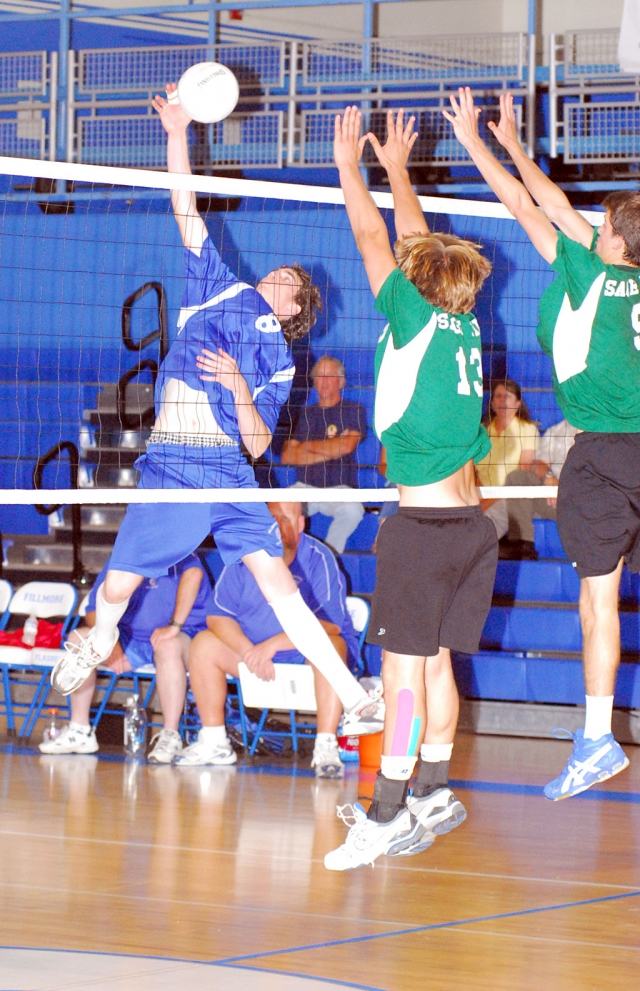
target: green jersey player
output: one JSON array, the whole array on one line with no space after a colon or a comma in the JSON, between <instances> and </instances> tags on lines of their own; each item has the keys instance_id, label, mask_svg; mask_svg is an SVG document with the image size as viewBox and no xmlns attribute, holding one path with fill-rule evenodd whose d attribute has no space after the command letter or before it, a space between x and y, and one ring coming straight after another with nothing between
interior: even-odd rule
<instances>
[{"instance_id":1,"label":"green jersey player","mask_svg":"<svg viewBox=\"0 0 640 991\"><path fill-rule=\"evenodd\" d=\"M388 321L377 346L374 427L387 452L387 478L399 486L399 512L385 522L377 540L377 577L367 640L383 647L383 679L386 708L381 769L368 814L357 804L353 809L354 821L344 844L324 857L327 869L344 870L373 862L380 855L416 854L463 821L467 813L448 786L448 769L458 717L458 697L451 666L450 649L474 653L490 606L497 559L497 540L494 525L482 515L475 485L474 462L488 454L489 437L480 423L483 393L480 330L472 312L477 294L492 267L473 244L451 235L430 233L409 180L406 164L415 137L412 117L404 127L403 112L387 114L388 137L383 148L372 134L360 139L361 114L351 106L336 121L334 152L350 221L377 307ZM370 140L392 183L397 241L393 254L384 222L364 184L358 165L364 140ZM407 784L418 761L414 791L409 797Z\"/></svg>"},{"instance_id":2,"label":"green jersey player","mask_svg":"<svg viewBox=\"0 0 640 991\"><path fill-rule=\"evenodd\" d=\"M459 90L459 101L451 100L453 113L444 113L487 182L528 234L534 246L558 275L541 299L538 337L543 350L552 358L555 394L566 419L579 430L559 482L557 521L562 542L581 579L580 605L586 696L586 727L575 732L573 753L563 772L545 787L546 798L556 800L574 795L624 769L629 761L610 731L616 673L620 656L618 592L623 559L632 571L640 571L640 271L640 193L617 192L606 197L604 221L598 232L572 207L560 189L528 158L517 138L512 96L501 96L501 122L489 125L499 142L508 150L520 172L524 185L503 168L480 139L471 90ZM530 192L542 209L535 208Z\"/></svg>"}]
</instances>

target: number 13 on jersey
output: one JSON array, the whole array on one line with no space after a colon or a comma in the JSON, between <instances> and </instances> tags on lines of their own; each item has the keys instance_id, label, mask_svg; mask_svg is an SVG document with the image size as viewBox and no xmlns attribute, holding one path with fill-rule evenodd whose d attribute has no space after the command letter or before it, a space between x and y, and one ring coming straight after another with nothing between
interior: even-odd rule
<instances>
[{"instance_id":1,"label":"number 13 on jersey","mask_svg":"<svg viewBox=\"0 0 640 991\"><path fill-rule=\"evenodd\" d=\"M473 387L475 394L482 399L483 393L483 384L481 350L475 347L470 349L469 358L469 364L471 367L471 373L476 372L472 382ZM467 373L467 358L461 345L456 352L456 359L459 371L459 380L457 388L458 394L463 395L471 395L471 387Z\"/></svg>"}]
</instances>

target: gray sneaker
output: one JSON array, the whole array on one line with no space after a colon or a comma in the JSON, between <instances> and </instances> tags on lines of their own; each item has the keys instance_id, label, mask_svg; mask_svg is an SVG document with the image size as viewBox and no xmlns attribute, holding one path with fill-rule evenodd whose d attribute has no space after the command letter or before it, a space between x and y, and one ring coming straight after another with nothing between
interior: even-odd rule
<instances>
[{"instance_id":1,"label":"gray sneaker","mask_svg":"<svg viewBox=\"0 0 640 991\"><path fill-rule=\"evenodd\" d=\"M338 779L344 777L345 771L344 765L340 758L337 742L333 743L325 743L319 744L316 739L311 766L315 770L316 778L323 778Z\"/></svg>"},{"instance_id":2,"label":"gray sneaker","mask_svg":"<svg viewBox=\"0 0 640 991\"><path fill-rule=\"evenodd\" d=\"M179 733L170 729L163 728L159 733L155 734L151 741L151 750L147 758L150 763L168 764L172 763L174 757L182 752L183 748L182 740Z\"/></svg>"},{"instance_id":3,"label":"gray sneaker","mask_svg":"<svg viewBox=\"0 0 640 991\"><path fill-rule=\"evenodd\" d=\"M228 739L225 744L213 744L199 740L195 743L184 748L181 753L174 757L173 762L176 767L187 767L205 765L228 765L236 763L237 756Z\"/></svg>"},{"instance_id":4,"label":"gray sneaker","mask_svg":"<svg viewBox=\"0 0 640 991\"><path fill-rule=\"evenodd\" d=\"M422 833L417 836L413 844L406 848L395 852L393 856L411 856L417 854L430 847L438 836L444 835L454 829L464 821L467 815L466 810L449 787L443 787L422 798L408 797L406 805L422 828Z\"/></svg>"},{"instance_id":5,"label":"gray sneaker","mask_svg":"<svg viewBox=\"0 0 640 991\"><path fill-rule=\"evenodd\" d=\"M99 747L96 737L95 729L91 728L89 732L68 723L55 738L39 744L39 750L45 754L92 754L98 751Z\"/></svg>"}]
</instances>

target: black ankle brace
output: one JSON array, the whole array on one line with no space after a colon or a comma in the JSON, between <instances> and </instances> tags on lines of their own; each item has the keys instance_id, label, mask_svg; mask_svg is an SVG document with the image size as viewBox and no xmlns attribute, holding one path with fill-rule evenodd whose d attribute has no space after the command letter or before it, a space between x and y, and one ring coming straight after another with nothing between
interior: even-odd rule
<instances>
[{"instance_id":1,"label":"black ankle brace","mask_svg":"<svg viewBox=\"0 0 640 991\"><path fill-rule=\"evenodd\" d=\"M405 805L408 789L409 780L397 780L386 778L379 770L374 789L374 793L367 817L374 821L382 823L390 822Z\"/></svg>"},{"instance_id":2,"label":"black ankle brace","mask_svg":"<svg viewBox=\"0 0 640 991\"><path fill-rule=\"evenodd\" d=\"M428 762L420 758L418 765L418 772L415 786L413 790L413 796L417 798L425 797L439 788L448 787L448 781L449 761Z\"/></svg>"}]
</instances>

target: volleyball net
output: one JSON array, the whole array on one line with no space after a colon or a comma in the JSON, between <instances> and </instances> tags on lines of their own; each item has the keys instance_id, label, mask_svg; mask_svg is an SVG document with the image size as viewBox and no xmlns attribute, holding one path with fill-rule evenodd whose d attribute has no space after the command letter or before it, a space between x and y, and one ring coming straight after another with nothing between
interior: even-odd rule
<instances>
[{"instance_id":1,"label":"volleyball net","mask_svg":"<svg viewBox=\"0 0 640 991\"><path fill-rule=\"evenodd\" d=\"M309 373L318 359L328 354L345 365L344 399L361 407L363 437L354 454L356 487L314 490L313 501L388 502L398 498L378 470L380 446L372 430L375 346L385 323L375 306L348 221L340 189L207 176L171 175L150 171L5 158L0 158L0 400L3 412L0 430L0 504L17 506L96 503L300 500L295 466L282 464L282 452L303 411L318 402ZM296 261L308 271L323 296L323 311L311 333L292 347L296 373L289 402L283 410L270 448L254 464L259 489L136 490L135 460L144 450L154 420L153 387L157 369L175 337L183 289L183 249L170 201L170 189L191 189L222 259L241 281L254 285L268 272ZM550 360L540 352L535 336L538 300L554 275L501 204L476 201L421 197L421 203L431 231L450 232L480 244L494 268L479 297L476 312L482 330L485 397L496 382L513 379L520 385L530 416L542 431L563 419L552 392ZM541 496L539 491L512 486L482 490L487 497ZM393 205L390 193L373 193L375 199L393 236ZM601 215L586 215L596 225Z\"/></svg>"}]
</instances>

